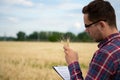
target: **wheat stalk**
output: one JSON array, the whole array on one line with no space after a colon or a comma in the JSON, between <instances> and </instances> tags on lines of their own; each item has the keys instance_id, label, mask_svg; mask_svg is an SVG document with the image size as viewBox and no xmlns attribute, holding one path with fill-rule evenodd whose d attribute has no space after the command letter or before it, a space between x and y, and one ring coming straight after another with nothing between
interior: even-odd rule
<instances>
[{"instance_id":1,"label":"wheat stalk","mask_svg":"<svg viewBox=\"0 0 120 80\"><path fill-rule=\"evenodd\" d=\"M66 39L61 40L61 43L64 45L68 46L69 48L70 38L68 38L65 40Z\"/></svg>"}]
</instances>

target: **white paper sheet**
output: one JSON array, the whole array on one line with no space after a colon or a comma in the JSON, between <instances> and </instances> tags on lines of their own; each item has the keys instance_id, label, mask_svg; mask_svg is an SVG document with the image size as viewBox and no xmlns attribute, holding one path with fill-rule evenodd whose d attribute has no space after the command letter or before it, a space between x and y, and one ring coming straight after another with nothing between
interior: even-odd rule
<instances>
[{"instance_id":1,"label":"white paper sheet","mask_svg":"<svg viewBox=\"0 0 120 80\"><path fill-rule=\"evenodd\" d=\"M67 66L53 66L54 70L65 80L70 80L70 76L69 71Z\"/></svg>"}]
</instances>

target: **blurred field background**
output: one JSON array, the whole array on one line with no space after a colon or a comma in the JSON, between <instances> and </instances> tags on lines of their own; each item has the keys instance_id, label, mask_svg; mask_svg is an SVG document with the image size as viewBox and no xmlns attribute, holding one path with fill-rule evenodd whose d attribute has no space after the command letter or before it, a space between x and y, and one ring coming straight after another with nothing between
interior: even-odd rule
<instances>
[{"instance_id":1,"label":"blurred field background","mask_svg":"<svg viewBox=\"0 0 120 80\"><path fill-rule=\"evenodd\" d=\"M64 58L63 46L64 45L58 42L57 43L45 42L0 42L0 80L62 80L59 76L52 68L52 66L63 65L67 65ZM97 48L97 43L70 43L70 47L72 48L79 53L79 60L83 74L83 76L85 76L87 72L89 64L90 61L93 55L93 54Z\"/></svg>"}]
</instances>

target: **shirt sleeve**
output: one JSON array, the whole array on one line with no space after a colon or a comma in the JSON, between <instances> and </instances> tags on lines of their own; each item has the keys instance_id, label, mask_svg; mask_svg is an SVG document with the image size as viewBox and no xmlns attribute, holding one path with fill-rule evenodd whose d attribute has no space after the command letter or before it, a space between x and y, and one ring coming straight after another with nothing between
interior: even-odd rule
<instances>
[{"instance_id":1,"label":"shirt sleeve","mask_svg":"<svg viewBox=\"0 0 120 80\"><path fill-rule=\"evenodd\" d=\"M72 77L69 79L74 80L83 80L82 73L78 62L77 61L72 63L68 66L68 68L70 73L70 77Z\"/></svg>"},{"instance_id":2,"label":"shirt sleeve","mask_svg":"<svg viewBox=\"0 0 120 80\"><path fill-rule=\"evenodd\" d=\"M93 57L89 66L89 69L87 74L85 78L85 80L109 80L114 79L109 75L115 75L113 74L115 67L114 69L114 65L113 61L112 56L108 55L110 54L104 53L100 53L98 54L93 56ZM82 75L82 71L81 70L78 62L75 62L71 64L68 66L70 72L71 78L71 80L84 80Z\"/></svg>"}]
</instances>

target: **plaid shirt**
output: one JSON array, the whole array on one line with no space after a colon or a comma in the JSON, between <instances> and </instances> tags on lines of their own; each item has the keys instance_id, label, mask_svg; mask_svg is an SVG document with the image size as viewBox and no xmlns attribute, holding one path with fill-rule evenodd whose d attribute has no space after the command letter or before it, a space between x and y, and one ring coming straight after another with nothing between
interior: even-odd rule
<instances>
[{"instance_id":1,"label":"plaid shirt","mask_svg":"<svg viewBox=\"0 0 120 80\"><path fill-rule=\"evenodd\" d=\"M99 48L100 49L96 51L93 57L89 66L89 70L86 77L85 76L85 80L120 80L120 33L116 33L111 35L110 36L101 42L100 42L98 46ZM75 63L71 63L68 67L70 72L71 78L71 80L84 80L82 76L82 73L78 62L73 62Z\"/></svg>"}]
</instances>

